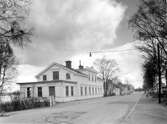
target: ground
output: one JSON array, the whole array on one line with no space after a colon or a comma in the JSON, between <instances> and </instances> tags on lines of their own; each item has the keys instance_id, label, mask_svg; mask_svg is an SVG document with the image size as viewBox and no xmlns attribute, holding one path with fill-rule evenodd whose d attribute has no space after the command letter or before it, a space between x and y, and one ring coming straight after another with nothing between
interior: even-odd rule
<instances>
[{"instance_id":1,"label":"ground","mask_svg":"<svg viewBox=\"0 0 167 124\"><path fill-rule=\"evenodd\" d=\"M166 124L167 122L167 109L161 105L158 105L157 102L149 98L147 98L142 94L144 93L135 93L131 95L121 96L117 96L101 98L92 99L86 100L76 101L65 103L57 104L56 106L49 108L43 108L28 110L13 112L8 113L8 116L4 117L0 117L0 124L142 124Z\"/></svg>"}]
</instances>

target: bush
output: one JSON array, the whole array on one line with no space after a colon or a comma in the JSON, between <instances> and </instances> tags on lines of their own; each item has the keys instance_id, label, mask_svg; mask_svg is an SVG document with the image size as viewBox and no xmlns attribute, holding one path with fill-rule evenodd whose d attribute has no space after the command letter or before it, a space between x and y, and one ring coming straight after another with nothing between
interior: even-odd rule
<instances>
[{"instance_id":1,"label":"bush","mask_svg":"<svg viewBox=\"0 0 167 124\"><path fill-rule=\"evenodd\" d=\"M12 102L1 103L0 106L0 112L5 111L5 112L16 111L21 110L34 108L43 107L49 106L49 101L47 99L41 98L30 98L22 99L18 98L11 101Z\"/></svg>"}]
</instances>

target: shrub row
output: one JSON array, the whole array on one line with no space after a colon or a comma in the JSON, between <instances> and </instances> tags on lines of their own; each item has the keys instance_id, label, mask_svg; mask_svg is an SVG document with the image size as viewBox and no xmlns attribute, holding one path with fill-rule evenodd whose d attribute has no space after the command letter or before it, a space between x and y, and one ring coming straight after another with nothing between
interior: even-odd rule
<instances>
[{"instance_id":1,"label":"shrub row","mask_svg":"<svg viewBox=\"0 0 167 124\"><path fill-rule=\"evenodd\" d=\"M44 107L49 106L49 101L46 99L33 98L29 98L23 99L18 98L11 101L12 102L0 103L0 112L6 111L4 112L16 111L20 110L29 109L41 107Z\"/></svg>"}]
</instances>

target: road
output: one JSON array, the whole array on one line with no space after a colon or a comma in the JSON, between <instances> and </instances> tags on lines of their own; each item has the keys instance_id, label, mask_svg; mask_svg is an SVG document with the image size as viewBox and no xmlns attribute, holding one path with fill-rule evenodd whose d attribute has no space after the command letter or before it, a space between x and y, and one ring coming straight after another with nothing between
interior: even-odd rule
<instances>
[{"instance_id":1,"label":"road","mask_svg":"<svg viewBox=\"0 0 167 124\"><path fill-rule=\"evenodd\" d=\"M130 124L130 123L134 124L134 119L130 117L138 118L139 117L135 114L134 114L141 98L143 96L142 93L133 93L135 94L124 96L115 96L103 98L99 98L86 100L76 101L65 103L58 104L54 107L48 108L43 108L27 110L8 113L10 115L6 117L0 117L0 124Z\"/></svg>"}]
</instances>

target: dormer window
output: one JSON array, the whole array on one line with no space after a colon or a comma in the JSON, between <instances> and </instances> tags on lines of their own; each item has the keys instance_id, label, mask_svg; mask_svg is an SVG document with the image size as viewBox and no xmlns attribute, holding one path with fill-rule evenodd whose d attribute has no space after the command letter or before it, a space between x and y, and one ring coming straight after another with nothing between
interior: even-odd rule
<instances>
[{"instance_id":1,"label":"dormer window","mask_svg":"<svg viewBox=\"0 0 167 124\"><path fill-rule=\"evenodd\" d=\"M71 77L69 73L66 73L66 79L71 79Z\"/></svg>"},{"instance_id":2,"label":"dormer window","mask_svg":"<svg viewBox=\"0 0 167 124\"><path fill-rule=\"evenodd\" d=\"M43 81L46 81L47 79L47 75L43 75Z\"/></svg>"}]
</instances>

